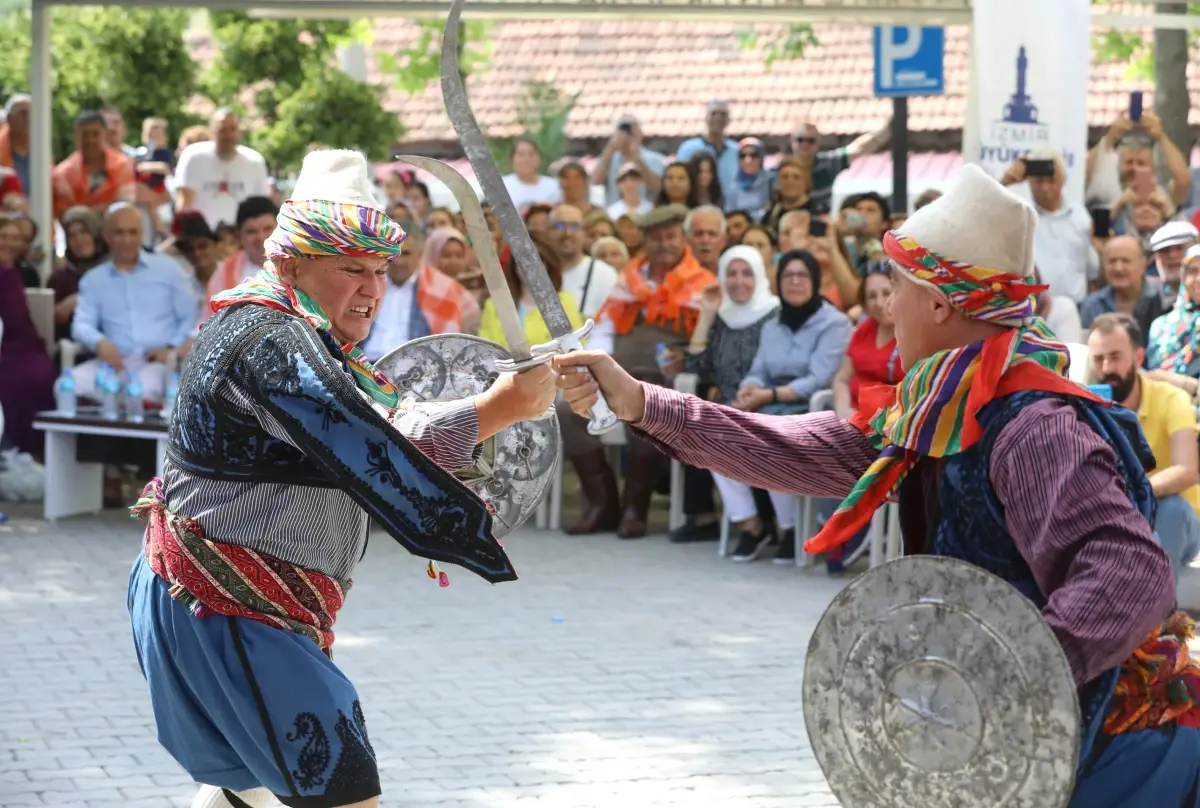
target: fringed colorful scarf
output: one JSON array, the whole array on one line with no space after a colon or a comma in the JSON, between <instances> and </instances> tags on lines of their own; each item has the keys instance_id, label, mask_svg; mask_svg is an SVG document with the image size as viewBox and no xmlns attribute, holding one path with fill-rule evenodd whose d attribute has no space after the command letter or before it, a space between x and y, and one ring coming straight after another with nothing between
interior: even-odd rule
<instances>
[{"instance_id":1,"label":"fringed colorful scarf","mask_svg":"<svg viewBox=\"0 0 1200 808\"><path fill-rule=\"evenodd\" d=\"M406 236L401 226L388 217L382 210L359 205L318 200L289 201L281 207L277 220L277 226L264 245L267 258L292 257L296 258L326 256L395 256L401 252L401 246Z\"/></svg>"},{"instance_id":2,"label":"fringed colorful scarf","mask_svg":"<svg viewBox=\"0 0 1200 808\"><path fill-rule=\"evenodd\" d=\"M357 345L352 343L342 343L333 337L330 322L315 301L303 292L283 282L272 269L262 269L252 278L213 297L210 304L214 313L230 306L246 303L260 305L300 317L320 332L327 333L335 344L339 345L356 385L375 401L390 411L395 409L399 400L398 392L385 375L377 371Z\"/></svg>"},{"instance_id":3,"label":"fringed colorful scarf","mask_svg":"<svg viewBox=\"0 0 1200 808\"><path fill-rule=\"evenodd\" d=\"M938 353L914 364L897 387L877 386L861 390L859 412L850 421L870 437L874 447L882 451L824 527L804 548L807 553L823 553L848 541L898 487L920 456L948 457L966 450L983 435L976 414L995 398L1024 390L1039 390L1082 397L1099 402L1097 397L1067 379L1070 352L1033 313L1033 296L1042 288L1021 278L994 270L948 261L921 248L910 238L886 235L885 250L917 281L940 290L955 306L974 318L1003 324L1016 318L1022 324L980 342Z\"/></svg>"},{"instance_id":4,"label":"fringed colorful scarf","mask_svg":"<svg viewBox=\"0 0 1200 808\"><path fill-rule=\"evenodd\" d=\"M131 515L147 523L143 551L151 570L170 585L170 597L188 607L199 619L211 614L249 618L311 638L323 650L334 644L333 624L353 582L337 579L235 545L209 541L196 520L174 514L166 508L163 481L156 477L146 486L139 501L131 508Z\"/></svg>"},{"instance_id":5,"label":"fringed colorful scarf","mask_svg":"<svg viewBox=\"0 0 1200 808\"><path fill-rule=\"evenodd\" d=\"M1156 629L1122 666L1103 727L1105 734L1112 735L1158 727L1174 721L1181 726L1200 728L1200 666L1190 656L1188 641L1195 635L1195 623L1183 613L1176 612L1161 629Z\"/></svg>"}]
</instances>

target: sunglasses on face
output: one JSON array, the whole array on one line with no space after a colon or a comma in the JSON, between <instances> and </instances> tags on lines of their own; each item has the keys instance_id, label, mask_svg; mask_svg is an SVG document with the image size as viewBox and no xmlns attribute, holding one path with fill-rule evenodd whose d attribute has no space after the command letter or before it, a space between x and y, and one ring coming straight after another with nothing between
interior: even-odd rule
<instances>
[{"instance_id":1,"label":"sunglasses on face","mask_svg":"<svg viewBox=\"0 0 1200 808\"><path fill-rule=\"evenodd\" d=\"M569 222L554 222L553 226L555 230L575 232L583 230L583 225L579 223Z\"/></svg>"},{"instance_id":2,"label":"sunglasses on face","mask_svg":"<svg viewBox=\"0 0 1200 808\"><path fill-rule=\"evenodd\" d=\"M890 262L886 260L881 260L870 263L866 266L865 273L866 275L879 274L887 276L890 275Z\"/></svg>"},{"instance_id":3,"label":"sunglasses on face","mask_svg":"<svg viewBox=\"0 0 1200 808\"><path fill-rule=\"evenodd\" d=\"M756 159L761 156L756 152L745 152L739 154L739 158L743 160L750 159Z\"/></svg>"},{"instance_id":4,"label":"sunglasses on face","mask_svg":"<svg viewBox=\"0 0 1200 808\"><path fill-rule=\"evenodd\" d=\"M795 143L803 145L811 145L816 144L817 140L816 138L807 136L797 136L793 139Z\"/></svg>"}]
</instances>

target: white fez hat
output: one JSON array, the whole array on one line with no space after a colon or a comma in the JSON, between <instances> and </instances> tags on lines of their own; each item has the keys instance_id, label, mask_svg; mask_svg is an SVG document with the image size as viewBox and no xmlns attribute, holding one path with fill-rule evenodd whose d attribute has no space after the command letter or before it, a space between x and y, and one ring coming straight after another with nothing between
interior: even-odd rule
<instances>
[{"instance_id":1,"label":"white fez hat","mask_svg":"<svg viewBox=\"0 0 1200 808\"><path fill-rule=\"evenodd\" d=\"M941 197L917 211L895 231L898 237L906 236L916 241L922 248L947 260L1002 271L1023 278L1033 277L1035 269L1034 236L1038 218L1032 206L1011 192L977 166L969 164L964 166L954 185Z\"/></svg>"},{"instance_id":2,"label":"white fez hat","mask_svg":"<svg viewBox=\"0 0 1200 808\"><path fill-rule=\"evenodd\" d=\"M347 150L324 149L311 152L305 157L294 188L288 199L293 202L316 200L347 204L384 211L378 200L369 176L368 164L363 154L357 151Z\"/></svg>"}]
</instances>

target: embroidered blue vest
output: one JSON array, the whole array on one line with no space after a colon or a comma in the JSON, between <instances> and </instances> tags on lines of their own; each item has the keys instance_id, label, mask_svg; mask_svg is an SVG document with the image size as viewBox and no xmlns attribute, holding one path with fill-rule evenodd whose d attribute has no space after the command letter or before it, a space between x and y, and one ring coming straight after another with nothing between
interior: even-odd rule
<instances>
[{"instance_id":1,"label":"embroidered blue vest","mask_svg":"<svg viewBox=\"0 0 1200 808\"><path fill-rule=\"evenodd\" d=\"M969 449L944 461L938 488L938 522L927 552L961 559L987 570L1013 585L1042 609L1047 601L1006 527L1003 508L991 484L989 474L991 453L1002 430L1022 409L1053 394L1030 390L993 401L978 414L984 433L981 439ZM1119 471L1134 504L1153 525L1156 502L1144 469L1154 461L1135 414L1122 406L1107 407L1082 399L1068 398L1082 420L1113 447ZM1087 760L1101 728L1120 670L1115 667L1081 689L1082 736L1080 766Z\"/></svg>"}]
</instances>

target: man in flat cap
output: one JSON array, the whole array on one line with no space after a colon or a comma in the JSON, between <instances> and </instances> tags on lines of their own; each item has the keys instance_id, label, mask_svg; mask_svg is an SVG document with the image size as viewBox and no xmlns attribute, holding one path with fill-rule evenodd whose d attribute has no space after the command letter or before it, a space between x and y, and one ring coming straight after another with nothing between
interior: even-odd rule
<instances>
[{"instance_id":1,"label":"man in flat cap","mask_svg":"<svg viewBox=\"0 0 1200 808\"><path fill-rule=\"evenodd\" d=\"M700 265L689 249L682 225L689 211L682 204L655 207L637 220L645 235L645 255L634 258L622 269L618 281L601 311L588 347L609 351L623 368L639 380L660 385L666 384L682 368L682 355L699 315L698 302L703 291L717 283L716 277ZM621 505L621 513L617 531L620 538L640 538L646 534L646 517L650 499L657 482L663 456L650 444L635 437L630 442L630 459ZM582 453L594 448L595 437L587 435L582 419L566 417L561 420L568 453ZM660 366L659 344L671 351L676 360ZM590 501L585 520L595 509Z\"/></svg>"}]
</instances>

